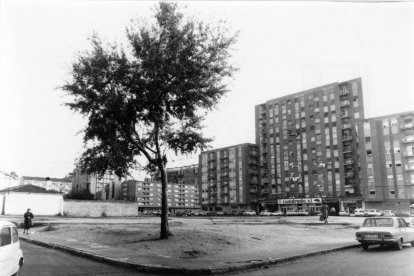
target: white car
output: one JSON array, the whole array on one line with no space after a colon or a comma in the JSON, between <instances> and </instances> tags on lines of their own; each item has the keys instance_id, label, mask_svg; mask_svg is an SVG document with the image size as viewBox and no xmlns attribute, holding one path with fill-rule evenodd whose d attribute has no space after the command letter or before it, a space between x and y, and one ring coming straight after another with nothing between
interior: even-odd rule
<instances>
[{"instance_id":1,"label":"white car","mask_svg":"<svg viewBox=\"0 0 414 276\"><path fill-rule=\"evenodd\" d=\"M382 214L383 213L375 209L367 209L365 210L364 211L363 216L370 217L381 216Z\"/></svg>"},{"instance_id":2,"label":"white car","mask_svg":"<svg viewBox=\"0 0 414 276\"><path fill-rule=\"evenodd\" d=\"M363 249L366 250L368 249L369 245L373 245L377 244L382 245L393 245L397 250L401 250L404 243L411 243L412 246L414 246L414 228L410 227L410 224L406 222L403 218L395 217L373 217L371 218L366 218L363 223L360 229L356 231L356 240L361 244Z\"/></svg>"},{"instance_id":3,"label":"white car","mask_svg":"<svg viewBox=\"0 0 414 276\"><path fill-rule=\"evenodd\" d=\"M346 211L340 211L339 214L339 216L350 216L350 213Z\"/></svg>"},{"instance_id":4,"label":"white car","mask_svg":"<svg viewBox=\"0 0 414 276\"><path fill-rule=\"evenodd\" d=\"M247 210L243 212L242 215L248 216L252 216L256 215L256 212L252 210Z\"/></svg>"},{"instance_id":5,"label":"white car","mask_svg":"<svg viewBox=\"0 0 414 276\"><path fill-rule=\"evenodd\" d=\"M259 215L262 216L270 216L272 213L268 211L264 210L260 212Z\"/></svg>"},{"instance_id":6,"label":"white car","mask_svg":"<svg viewBox=\"0 0 414 276\"><path fill-rule=\"evenodd\" d=\"M391 210L384 210L383 212L383 216L394 217L395 217L395 213Z\"/></svg>"},{"instance_id":7,"label":"white car","mask_svg":"<svg viewBox=\"0 0 414 276\"><path fill-rule=\"evenodd\" d=\"M355 209L354 215L357 216L363 216L364 215L364 211L366 210L362 209Z\"/></svg>"},{"instance_id":8,"label":"white car","mask_svg":"<svg viewBox=\"0 0 414 276\"><path fill-rule=\"evenodd\" d=\"M0 221L0 275L19 275L24 260L22 251L20 247L18 232L16 227L13 223L5 221Z\"/></svg>"},{"instance_id":9,"label":"white car","mask_svg":"<svg viewBox=\"0 0 414 276\"><path fill-rule=\"evenodd\" d=\"M284 214L280 211L274 211L276 212L272 212L271 215L274 216L281 216Z\"/></svg>"}]
</instances>

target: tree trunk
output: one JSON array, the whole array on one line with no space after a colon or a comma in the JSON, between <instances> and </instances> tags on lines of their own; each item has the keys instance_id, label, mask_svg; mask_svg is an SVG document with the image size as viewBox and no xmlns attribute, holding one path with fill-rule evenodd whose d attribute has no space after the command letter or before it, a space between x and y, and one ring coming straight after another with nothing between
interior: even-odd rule
<instances>
[{"instance_id":1,"label":"tree trunk","mask_svg":"<svg viewBox=\"0 0 414 276\"><path fill-rule=\"evenodd\" d=\"M160 239L168 239L169 236L173 236L169 229L168 220L168 211L167 190L167 176L166 174L164 165L160 165L159 168L161 175L162 192L162 196L161 201L162 201L161 206L162 204L161 211L161 222Z\"/></svg>"}]
</instances>

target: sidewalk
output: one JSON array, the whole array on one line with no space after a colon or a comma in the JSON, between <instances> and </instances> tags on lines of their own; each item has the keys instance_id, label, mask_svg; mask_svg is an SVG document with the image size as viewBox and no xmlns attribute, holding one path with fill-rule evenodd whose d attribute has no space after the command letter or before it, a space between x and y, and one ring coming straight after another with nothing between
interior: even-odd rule
<instances>
[{"instance_id":1,"label":"sidewalk","mask_svg":"<svg viewBox=\"0 0 414 276\"><path fill-rule=\"evenodd\" d=\"M304 228L303 235L293 237L291 242L286 242L274 247L257 247L247 251L243 249L236 251L219 254L210 254L195 258L185 258L175 255L151 254L140 252L126 246L100 243L87 241L72 237L63 238L54 236L52 232L40 232L28 235L21 235L22 240L40 245L58 249L82 256L112 264L132 268L138 271L182 275L207 275L224 273L275 264L300 258L359 246L351 230L344 235L333 236L336 232L336 228L340 227L339 218L328 225L316 225L312 222L311 227L322 227L317 231L322 233L322 237L316 237ZM293 218L287 223L308 223L300 218ZM289 225L280 225L278 231L289 231ZM219 227L221 220L215 220L215 227ZM256 229L260 229L261 225L255 225ZM194 220L190 222L195 224L199 221ZM325 242L323 236L325 235Z\"/></svg>"}]
</instances>

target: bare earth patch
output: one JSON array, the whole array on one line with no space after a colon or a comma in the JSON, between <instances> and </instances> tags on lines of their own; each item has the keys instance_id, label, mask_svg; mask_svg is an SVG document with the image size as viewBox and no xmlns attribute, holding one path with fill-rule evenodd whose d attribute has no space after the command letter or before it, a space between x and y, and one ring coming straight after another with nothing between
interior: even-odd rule
<instances>
[{"instance_id":1,"label":"bare earth patch","mask_svg":"<svg viewBox=\"0 0 414 276\"><path fill-rule=\"evenodd\" d=\"M255 257L260 258L273 256L276 251L280 255L285 248L295 247L299 254L306 249L318 249L329 244L335 245L354 241L355 230L353 225L349 223L322 224L312 220L307 222L298 221L294 219L280 218L265 219L257 218L246 219L242 218L224 218L204 219L194 218L188 219L172 218L169 223L173 236L166 240L159 240L159 224L156 218L142 222L132 223L127 221L119 224L86 224L82 223L72 224L54 224L41 229L36 233L39 237L72 240L99 244L116 248L123 248L146 254L156 255L171 258L181 258L186 259L190 258L207 259L211 257L224 256L228 259L236 261L242 257L251 258Z\"/></svg>"}]
</instances>

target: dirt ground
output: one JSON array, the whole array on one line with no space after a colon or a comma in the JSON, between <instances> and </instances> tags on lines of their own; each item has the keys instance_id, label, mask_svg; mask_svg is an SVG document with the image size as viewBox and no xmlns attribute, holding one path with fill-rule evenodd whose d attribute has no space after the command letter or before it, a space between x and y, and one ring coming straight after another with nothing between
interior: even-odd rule
<instances>
[{"instance_id":1,"label":"dirt ground","mask_svg":"<svg viewBox=\"0 0 414 276\"><path fill-rule=\"evenodd\" d=\"M156 255L165 257L194 258L205 258L221 256L232 256L236 259L243 255L262 257L271 255L275 250L279 251L291 247L297 247L299 253L301 248L313 248L318 249L330 244L335 245L355 241L355 228L361 223L357 221L347 221L340 218L333 219L332 223L326 225L317 221L317 217L296 218L286 217L246 218L222 217L213 219L203 218L171 218L169 222L170 230L174 235L167 240L159 240L159 218L147 219L133 221L129 220L107 223L104 219L91 222L74 221L70 223L56 221L44 222L48 225L33 229L34 234L44 238L51 237L61 239L84 241L91 242L117 248L123 248L140 252L146 254Z\"/></svg>"}]
</instances>

